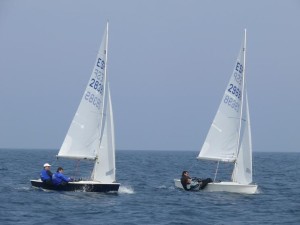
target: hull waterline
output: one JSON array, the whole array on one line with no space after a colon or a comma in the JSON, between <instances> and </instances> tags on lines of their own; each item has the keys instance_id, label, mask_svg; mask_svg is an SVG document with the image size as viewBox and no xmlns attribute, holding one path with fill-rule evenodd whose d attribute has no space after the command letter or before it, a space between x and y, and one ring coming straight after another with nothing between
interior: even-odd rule
<instances>
[{"instance_id":1,"label":"hull waterline","mask_svg":"<svg viewBox=\"0 0 300 225\"><path fill-rule=\"evenodd\" d=\"M50 184L45 183L39 180L31 180L31 182L32 186L36 188L40 188L48 190L63 191L73 191L94 192L117 192L119 188L120 184L118 183L103 183L91 181L87 181L69 182L68 184L64 185L58 185L58 186Z\"/></svg>"},{"instance_id":2,"label":"hull waterline","mask_svg":"<svg viewBox=\"0 0 300 225\"><path fill-rule=\"evenodd\" d=\"M246 194L253 194L257 193L257 185L253 184L249 184L245 185L246 184L240 184L233 182L218 182L216 183L208 183L206 187L202 190L204 191L213 192L228 192ZM179 179L174 179L175 185L178 188L184 189L183 188Z\"/></svg>"}]
</instances>

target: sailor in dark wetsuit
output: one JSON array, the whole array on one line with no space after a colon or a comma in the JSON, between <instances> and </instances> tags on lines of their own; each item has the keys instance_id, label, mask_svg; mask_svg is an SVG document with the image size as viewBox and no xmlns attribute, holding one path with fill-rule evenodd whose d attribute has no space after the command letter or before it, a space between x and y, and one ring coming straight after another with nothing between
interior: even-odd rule
<instances>
[{"instance_id":1,"label":"sailor in dark wetsuit","mask_svg":"<svg viewBox=\"0 0 300 225\"><path fill-rule=\"evenodd\" d=\"M197 184L192 184L192 180L190 176L189 175L188 171L183 171L182 174L181 181L182 187L183 185L184 190L193 190L195 189Z\"/></svg>"},{"instance_id":2,"label":"sailor in dark wetsuit","mask_svg":"<svg viewBox=\"0 0 300 225\"><path fill-rule=\"evenodd\" d=\"M53 174L50 170L51 165L49 163L45 163L44 165L44 169L41 171L40 176L41 180L46 183L51 184L52 184L52 176Z\"/></svg>"},{"instance_id":3,"label":"sailor in dark wetsuit","mask_svg":"<svg viewBox=\"0 0 300 225\"><path fill-rule=\"evenodd\" d=\"M182 185L185 190L190 191L194 191L198 190L203 189L205 188L207 184L212 182L212 180L211 178L203 179L203 180L199 178L194 178L192 179L189 175L188 171L184 171L182 172L181 183Z\"/></svg>"}]
</instances>

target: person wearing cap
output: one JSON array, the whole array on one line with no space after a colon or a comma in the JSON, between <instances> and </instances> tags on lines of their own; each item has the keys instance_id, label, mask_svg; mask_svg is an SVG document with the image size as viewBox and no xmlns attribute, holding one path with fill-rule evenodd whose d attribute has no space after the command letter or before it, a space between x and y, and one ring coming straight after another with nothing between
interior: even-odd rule
<instances>
[{"instance_id":1,"label":"person wearing cap","mask_svg":"<svg viewBox=\"0 0 300 225\"><path fill-rule=\"evenodd\" d=\"M49 163L45 163L44 165L44 169L41 171L40 176L40 177L43 182L51 184L52 182L52 177L53 173L50 170L51 165Z\"/></svg>"},{"instance_id":2,"label":"person wearing cap","mask_svg":"<svg viewBox=\"0 0 300 225\"><path fill-rule=\"evenodd\" d=\"M52 183L55 185L65 185L69 182L74 180L73 179L64 175L63 172L64 171L62 167L58 167L57 171L56 173L52 175Z\"/></svg>"}]
</instances>

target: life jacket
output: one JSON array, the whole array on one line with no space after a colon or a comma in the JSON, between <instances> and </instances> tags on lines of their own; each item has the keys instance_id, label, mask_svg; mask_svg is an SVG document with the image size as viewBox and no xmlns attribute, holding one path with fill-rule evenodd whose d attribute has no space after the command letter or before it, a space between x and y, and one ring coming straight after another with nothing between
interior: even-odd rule
<instances>
[{"instance_id":1,"label":"life jacket","mask_svg":"<svg viewBox=\"0 0 300 225\"><path fill-rule=\"evenodd\" d=\"M71 178L65 176L61 173L57 172L56 173L52 175L52 181L54 185L58 185L64 182L66 183L67 182L71 181Z\"/></svg>"},{"instance_id":2,"label":"life jacket","mask_svg":"<svg viewBox=\"0 0 300 225\"><path fill-rule=\"evenodd\" d=\"M50 181L51 181L52 177L50 176L51 172L50 171L48 172L47 170L43 169L40 174L40 177L43 182Z\"/></svg>"}]
</instances>

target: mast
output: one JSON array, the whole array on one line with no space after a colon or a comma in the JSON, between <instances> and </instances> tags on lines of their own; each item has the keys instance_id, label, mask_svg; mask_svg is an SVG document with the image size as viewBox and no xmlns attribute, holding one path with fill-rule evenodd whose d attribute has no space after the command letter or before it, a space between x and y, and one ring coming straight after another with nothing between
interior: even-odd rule
<instances>
[{"instance_id":1,"label":"mast","mask_svg":"<svg viewBox=\"0 0 300 225\"><path fill-rule=\"evenodd\" d=\"M108 28L109 22L107 21L106 27L105 42L104 57L105 57L104 61L105 61L104 71L103 84L103 96L101 106L102 104L102 109L100 113L102 116L101 120L99 122L99 134L100 134L98 138L99 138L98 148L96 154L96 159L95 161L93 170L91 174L91 180L95 180L95 174L97 170L96 168L99 167L96 165L100 163L99 161L101 157L100 154L101 146L103 141L103 137L105 126L106 116L106 109L108 106L107 100L108 101L107 97L109 97L109 93L108 96L106 92L107 90L107 64L108 40Z\"/></svg>"},{"instance_id":2,"label":"mast","mask_svg":"<svg viewBox=\"0 0 300 225\"><path fill-rule=\"evenodd\" d=\"M100 148L100 147L102 139L104 127L103 125L105 120L105 102L107 102L106 97L106 92L107 74L107 64L108 42L108 30L109 22L107 21L106 29L106 33L105 50L105 59L104 76L103 95L102 108L102 112L101 112L103 116L102 115L102 120L100 122L100 135L99 140L100 138L99 146L99 150ZM98 155L97 156L98 158Z\"/></svg>"},{"instance_id":3,"label":"mast","mask_svg":"<svg viewBox=\"0 0 300 225\"><path fill-rule=\"evenodd\" d=\"M242 91L241 108L240 117L239 128L237 144L237 151L236 158L238 158L240 150L240 143L241 129L242 125L243 107L244 101L245 83L245 77L246 59L246 28L244 31L244 35L243 52L243 68ZM232 180L235 181L235 176L234 171L232 175ZM234 167L236 167L237 163L237 161L236 159ZM235 171L235 170L236 169L232 170Z\"/></svg>"}]
</instances>

